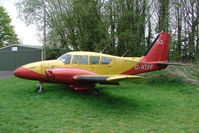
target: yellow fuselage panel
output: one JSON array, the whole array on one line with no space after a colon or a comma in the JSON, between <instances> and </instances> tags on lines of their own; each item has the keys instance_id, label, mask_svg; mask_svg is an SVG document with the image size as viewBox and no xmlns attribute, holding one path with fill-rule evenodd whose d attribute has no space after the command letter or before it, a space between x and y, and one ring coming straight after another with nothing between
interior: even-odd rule
<instances>
[{"instance_id":1,"label":"yellow fuselage panel","mask_svg":"<svg viewBox=\"0 0 199 133\"><path fill-rule=\"evenodd\" d=\"M42 74L45 74L45 70L50 68L65 67L65 65L62 61L56 60L50 60L48 61L41 61L28 64L23 66L23 67L28 69L29 70Z\"/></svg>"},{"instance_id":2,"label":"yellow fuselage panel","mask_svg":"<svg viewBox=\"0 0 199 133\"><path fill-rule=\"evenodd\" d=\"M107 57L111 59L112 60L110 64L89 64L89 61L88 64L72 64L72 60L70 63L71 64L66 64L63 62L59 60L55 60L43 61L32 63L23 66L23 67L35 72L42 74L45 74L46 69L52 68L65 67L76 68L86 70L93 72L97 74L105 75L116 74L120 74L130 69L136 65L140 60L142 58L130 58L120 57L109 55L99 53L91 52L70 52L67 54L74 55L84 55L91 56ZM101 61L101 58L100 59Z\"/></svg>"},{"instance_id":3,"label":"yellow fuselage panel","mask_svg":"<svg viewBox=\"0 0 199 133\"><path fill-rule=\"evenodd\" d=\"M78 68L80 69L87 70L93 72L97 74L107 75L112 74L120 74L130 69L138 63L136 62L126 60L118 59L112 59L112 62L109 64L99 64L95 65L91 64L85 65L74 64L66 65L66 67Z\"/></svg>"}]
</instances>

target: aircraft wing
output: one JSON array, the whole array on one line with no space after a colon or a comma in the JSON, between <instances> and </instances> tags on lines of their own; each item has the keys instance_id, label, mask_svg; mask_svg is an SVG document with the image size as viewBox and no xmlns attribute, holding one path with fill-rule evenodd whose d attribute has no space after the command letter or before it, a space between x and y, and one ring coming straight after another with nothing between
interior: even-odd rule
<instances>
[{"instance_id":1,"label":"aircraft wing","mask_svg":"<svg viewBox=\"0 0 199 133\"><path fill-rule=\"evenodd\" d=\"M76 76L73 78L77 81L83 81L96 82L100 83L111 82L117 82L122 80L133 79L137 79L135 80L141 79L145 79L145 77L134 75L79 75L81 76Z\"/></svg>"}]
</instances>

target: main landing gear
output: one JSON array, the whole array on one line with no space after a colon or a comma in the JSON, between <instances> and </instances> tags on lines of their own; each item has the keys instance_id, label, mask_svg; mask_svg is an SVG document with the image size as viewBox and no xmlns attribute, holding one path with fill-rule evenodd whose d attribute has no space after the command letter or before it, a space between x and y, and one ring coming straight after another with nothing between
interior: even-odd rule
<instances>
[{"instance_id":1,"label":"main landing gear","mask_svg":"<svg viewBox=\"0 0 199 133\"><path fill-rule=\"evenodd\" d=\"M36 88L36 92L38 93L42 93L44 90L42 86L42 84L43 83L39 82L39 87Z\"/></svg>"},{"instance_id":2,"label":"main landing gear","mask_svg":"<svg viewBox=\"0 0 199 133\"><path fill-rule=\"evenodd\" d=\"M92 94L97 95L101 94L100 93L100 91L98 89L94 88L92 90Z\"/></svg>"}]
</instances>

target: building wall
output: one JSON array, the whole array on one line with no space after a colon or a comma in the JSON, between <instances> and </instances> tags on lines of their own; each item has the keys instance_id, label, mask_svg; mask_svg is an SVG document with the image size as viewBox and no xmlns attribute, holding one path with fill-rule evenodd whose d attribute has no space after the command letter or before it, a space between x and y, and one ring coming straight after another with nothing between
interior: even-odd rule
<instances>
[{"instance_id":1,"label":"building wall","mask_svg":"<svg viewBox=\"0 0 199 133\"><path fill-rule=\"evenodd\" d=\"M11 47L7 47L0 49L0 71L10 70L14 70L18 67L28 63L39 61L41 60L41 49L32 48L20 46L9 46ZM13 48L14 47L16 48Z\"/></svg>"}]
</instances>

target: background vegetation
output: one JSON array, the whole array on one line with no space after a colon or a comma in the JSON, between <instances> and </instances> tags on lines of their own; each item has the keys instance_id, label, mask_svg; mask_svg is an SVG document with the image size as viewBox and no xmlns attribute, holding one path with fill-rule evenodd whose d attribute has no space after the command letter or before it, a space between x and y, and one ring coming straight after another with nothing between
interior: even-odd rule
<instances>
[{"instance_id":1,"label":"background vegetation","mask_svg":"<svg viewBox=\"0 0 199 133\"><path fill-rule=\"evenodd\" d=\"M6 46L20 43L18 41L18 39L15 33L14 32L13 26L10 25L11 21L11 20L4 8L1 5L0 8L0 48Z\"/></svg>"},{"instance_id":2,"label":"background vegetation","mask_svg":"<svg viewBox=\"0 0 199 133\"><path fill-rule=\"evenodd\" d=\"M36 24L43 30L43 26L47 27L47 37L43 40L46 40L49 47L54 48L65 49L65 51L70 50L77 50L100 51L106 46L109 45L105 52L110 54L121 55L128 50L127 56L141 56L154 39L156 33L163 31L171 34L171 42L169 59L176 60L187 60L194 61L198 59L199 53L199 4L198 0L86 0L88 1L76 0L22 0L17 3L19 16L28 24Z\"/></svg>"}]
</instances>

